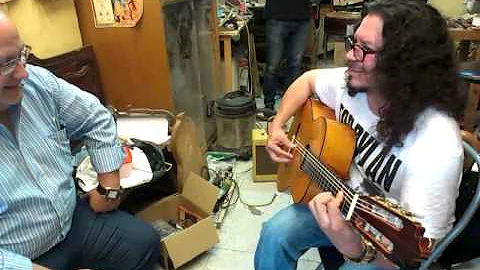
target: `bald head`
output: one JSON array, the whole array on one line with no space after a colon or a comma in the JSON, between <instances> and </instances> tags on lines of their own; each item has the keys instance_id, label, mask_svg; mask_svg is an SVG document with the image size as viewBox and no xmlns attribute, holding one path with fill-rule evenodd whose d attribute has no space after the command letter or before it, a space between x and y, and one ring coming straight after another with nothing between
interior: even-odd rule
<instances>
[{"instance_id":1,"label":"bald head","mask_svg":"<svg viewBox=\"0 0 480 270\"><path fill-rule=\"evenodd\" d=\"M0 112L5 111L10 105L17 104L20 102L23 92L20 84L22 80L26 78L28 74L23 63L20 63L20 56L24 47L24 43L19 36L17 29L14 23L5 13L0 11L0 70L8 72L4 74L0 74Z\"/></svg>"},{"instance_id":2,"label":"bald head","mask_svg":"<svg viewBox=\"0 0 480 270\"><path fill-rule=\"evenodd\" d=\"M15 24L4 12L0 10L0 48L3 44L7 45L11 45L9 43L16 39L17 40L19 40L18 32Z\"/></svg>"},{"instance_id":3,"label":"bald head","mask_svg":"<svg viewBox=\"0 0 480 270\"><path fill-rule=\"evenodd\" d=\"M0 11L0 62L10 59L16 55L23 45L23 43L19 36L16 26L12 19L11 19L2 11Z\"/></svg>"}]
</instances>

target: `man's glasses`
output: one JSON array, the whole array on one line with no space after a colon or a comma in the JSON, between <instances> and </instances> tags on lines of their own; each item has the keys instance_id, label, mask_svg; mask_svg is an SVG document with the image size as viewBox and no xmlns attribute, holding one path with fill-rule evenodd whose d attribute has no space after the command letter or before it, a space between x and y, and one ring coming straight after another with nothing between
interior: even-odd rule
<instances>
[{"instance_id":1,"label":"man's glasses","mask_svg":"<svg viewBox=\"0 0 480 270\"><path fill-rule=\"evenodd\" d=\"M31 51L31 47L27 45L23 45L22 49L21 49L16 57L7 61L3 63L0 63L0 75L5 76L9 75L14 72L15 69L18 63L19 63L24 66L25 66Z\"/></svg>"},{"instance_id":2,"label":"man's glasses","mask_svg":"<svg viewBox=\"0 0 480 270\"><path fill-rule=\"evenodd\" d=\"M367 48L362 47L360 44L356 43L355 39L353 35L347 35L349 36L345 36L345 48L347 52L348 52L353 49L353 53L354 57L357 61L363 62L367 54L374 54L378 52Z\"/></svg>"}]
</instances>

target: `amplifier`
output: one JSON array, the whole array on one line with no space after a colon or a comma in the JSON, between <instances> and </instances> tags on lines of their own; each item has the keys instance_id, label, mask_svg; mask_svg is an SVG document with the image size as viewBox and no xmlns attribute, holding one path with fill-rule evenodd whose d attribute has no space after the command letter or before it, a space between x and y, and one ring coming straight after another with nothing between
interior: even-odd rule
<instances>
[{"instance_id":1,"label":"amplifier","mask_svg":"<svg viewBox=\"0 0 480 270\"><path fill-rule=\"evenodd\" d=\"M271 160L271 159L265 148L266 143L267 139L267 132L263 129L252 129L252 160L253 166L252 170L253 182L258 182L277 181L277 164Z\"/></svg>"}]
</instances>

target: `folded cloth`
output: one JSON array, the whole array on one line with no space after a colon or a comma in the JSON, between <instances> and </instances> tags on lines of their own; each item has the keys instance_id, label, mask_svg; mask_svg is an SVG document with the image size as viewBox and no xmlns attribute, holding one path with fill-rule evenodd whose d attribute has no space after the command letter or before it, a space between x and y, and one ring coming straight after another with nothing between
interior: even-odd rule
<instances>
[{"instance_id":1,"label":"folded cloth","mask_svg":"<svg viewBox=\"0 0 480 270\"><path fill-rule=\"evenodd\" d=\"M120 179L120 184L123 189L127 189L141 185L151 181L153 178L153 173L149 162L146 155L139 147L134 147L130 150L132 155L132 170L129 176ZM94 170L90 160L90 156L86 156L77 168L76 177L78 180L78 184L81 190L87 192L97 187L98 183L97 174Z\"/></svg>"}]
</instances>

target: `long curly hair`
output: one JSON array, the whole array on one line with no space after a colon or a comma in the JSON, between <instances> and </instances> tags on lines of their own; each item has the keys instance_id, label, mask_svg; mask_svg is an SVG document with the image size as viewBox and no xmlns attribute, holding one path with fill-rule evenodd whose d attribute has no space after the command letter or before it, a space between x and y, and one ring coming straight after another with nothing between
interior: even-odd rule
<instances>
[{"instance_id":1,"label":"long curly hair","mask_svg":"<svg viewBox=\"0 0 480 270\"><path fill-rule=\"evenodd\" d=\"M383 49L377 54L376 71L376 82L386 102L384 107L380 108L380 120L376 127L381 139L386 143L387 147L402 146L402 139L413 129L417 116L428 107L433 107L445 112L459 121L463 118L466 96L466 91L459 84L453 42L450 40L446 23L438 11L423 1L407 0L380 0L366 3L362 14L362 18L369 14L379 15L383 20Z\"/></svg>"}]
</instances>

